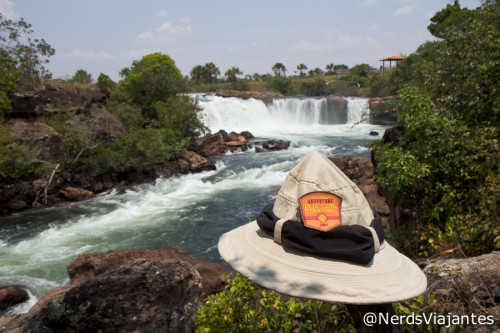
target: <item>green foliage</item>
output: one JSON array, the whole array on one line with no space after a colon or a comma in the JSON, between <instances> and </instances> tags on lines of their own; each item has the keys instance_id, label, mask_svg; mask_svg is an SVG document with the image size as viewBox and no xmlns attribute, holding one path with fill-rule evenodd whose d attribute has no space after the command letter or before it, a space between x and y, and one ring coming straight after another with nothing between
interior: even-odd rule
<instances>
[{"instance_id":1,"label":"green foliage","mask_svg":"<svg viewBox=\"0 0 500 333\"><path fill-rule=\"evenodd\" d=\"M190 138L184 138L179 140L173 130L169 128L146 128L139 129L121 137L108 146L99 146L88 154L84 159L84 164L83 169L87 172L93 175L98 175L110 172L114 173L127 172L138 170L142 170L151 165L164 162L170 159L175 153L184 153L190 142Z\"/></svg>"},{"instance_id":2,"label":"green foliage","mask_svg":"<svg viewBox=\"0 0 500 333\"><path fill-rule=\"evenodd\" d=\"M209 298L205 302L204 306L199 307L196 314L195 327L196 332L295 332L355 332L352 321L344 305L311 300L292 298L281 299L283 296L275 292L260 288L247 279L237 274L227 290Z\"/></svg>"},{"instance_id":3,"label":"green foliage","mask_svg":"<svg viewBox=\"0 0 500 333\"><path fill-rule=\"evenodd\" d=\"M109 95L111 91L115 88L116 84L111 78L105 74L101 73L98 77L96 85L100 90L102 92Z\"/></svg>"},{"instance_id":4,"label":"green foliage","mask_svg":"<svg viewBox=\"0 0 500 333\"><path fill-rule=\"evenodd\" d=\"M0 123L0 185L17 179L39 174L40 174L41 169L33 162L29 152L28 146L25 144L18 144L13 142L13 138L10 134L10 126L2 123Z\"/></svg>"},{"instance_id":5,"label":"green foliage","mask_svg":"<svg viewBox=\"0 0 500 333\"><path fill-rule=\"evenodd\" d=\"M300 88L300 92L307 96L324 96L328 95L332 92L332 88L327 86L326 82L324 79L318 78L311 82L303 82Z\"/></svg>"},{"instance_id":6,"label":"green foliage","mask_svg":"<svg viewBox=\"0 0 500 333\"><path fill-rule=\"evenodd\" d=\"M288 77L283 77L278 75L278 76L273 77L269 77L267 81L272 90L287 96L294 95L295 91L293 87L292 80Z\"/></svg>"},{"instance_id":7,"label":"green foliage","mask_svg":"<svg viewBox=\"0 0 500 333\"><path fill-rule=\"evenodd\" d=\"M458 0L455 0L453 5L449 4L443 9L437 13L430 19L431 23L428 27L429 32L436 37L441 38L445 38L450 31L455 31L458 29L460 29L464 22L471 18L475 17L475 11L461 8Z\"/></svg>"},{"instance_id":8,"label":"green foliage","mask_svg":"<svg viewBox=\"0 0 500 333\"><path fill-rule=\"evenodd\" d=\"M391 83L389 76L384 76L380 74L374 74L369 76L367 84L368 90L365 95L372 97L385 96L393 95L395 92L394 86Z\"/></svg>"},{"instance_id":9,"label":"green foliage","mask_svg":"<svg viewBox=\"0 0 500 333\"><path fill-rule=\"evenodd\" d=\"M15 63L14 61L5 50L0 50L0 119L6 115L8 115L12 109L11 101L10 100L9 95L17 90L17 84L15 74Z\"/></svg>"},{"instance_id":10,"label":"green foliage","mask_svg":"<svg viewBox=\"0 0 500 333\"><path fill-rule=\"evenodd\" d=\"M174 61L167 55L159 53L154 53L143 57L140 61L133 63L127 76L127 79L123 86L132 103L140 107L147 119L156 119L156 114L154 106L156 102L161 101L166 102L180 93L186 91L186 83L180 71L175 65Z\"/></svg>"},{"instance_id":11,"label":"green foliage","mask_svg":"<svg viewBox=\"0 0 500 333\"><path fill-rule=\"evenodd\" d=\"M1 68L6 69L14 75L18 84L30 87L34 87L40 83L41 79L50 77L50 75L43 65L48 63L48 57L52 56L55 52L53 48L42 39L33 39L27 36L31 35L34 31L28 23L21 18L18 22L7 19L6 20L0 12L0 58ZM9 65L5 66L4 60L7 59Z\"/></svg>"},{"instance_id":12,"label":"green foliage","mask_svg":"<svg viewBox=\"0 0 500 333\"><path fill-rule=\"evenodd\" d=\"M92 80L92 75L86 71L82 69L78 69L80 70L77 70L71 79L71 83L72 82L83 84L91 84L93 79Z\"/></svg>"},{"instance_id":13,"label":"green foliage","mask_svg":"<svg viewBox=\"0 0 500 333\"><path fill-rule=\"evenodd\" d=\"M402 318L406 318L406 319L402 326L406 332L446 333L458 332L461 331L462 327L458 325L450 324L448 327L448 323L441 324L432 320L432 316L436 316L439 312L437 308L433 306L434 296L432 295L425 297L422 295L407 301L393 304L396 315ZM431 318L428 323L424 322L426 318Z\"/></svg>"},{"instance_id":14,"label":"green foliage","mask_svg":"<svg viewBox=\"0 0 500 333\"><path fill-rule=\"evenodd\" d=\"M241 75L243 74L239 68L237 67L232 67L225 72L225 75L228 81L231 82L236 82L237 78L237 75Z\"/></svg>"}]
</instances>

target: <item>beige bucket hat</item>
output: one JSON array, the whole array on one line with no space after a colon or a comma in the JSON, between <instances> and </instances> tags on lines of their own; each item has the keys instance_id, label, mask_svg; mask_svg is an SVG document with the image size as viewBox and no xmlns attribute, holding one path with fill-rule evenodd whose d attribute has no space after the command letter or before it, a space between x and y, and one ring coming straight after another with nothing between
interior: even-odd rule
<instances>
[{"instance_id":1,"label":"beige bucket hat","mask_svg":"<svg viewBox=\"0 0 500 333\"><path fill-rule=\"evenodd\" d=\"M256 220L223 234L219 240L218 249L223 259L235 270L261 286L292 296L352 304L371 304L397 302L418 296L425 291L427 284L426 276L416 264L396 250L385 240L380 218L374 215L360 189L327 158L318 152L313 152L296 165L288 174L278 194L274 205L266 206Z\"/></svg>"}]
</instances>

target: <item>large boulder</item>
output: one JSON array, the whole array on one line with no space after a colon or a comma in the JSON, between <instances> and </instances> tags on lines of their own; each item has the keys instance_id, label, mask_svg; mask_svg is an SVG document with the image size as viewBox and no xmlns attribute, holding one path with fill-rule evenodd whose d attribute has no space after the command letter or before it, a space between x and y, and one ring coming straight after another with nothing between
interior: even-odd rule
<instances>
[{"instance_id":1,"label":"large boulder","mask_svg":"<svg viewBox=\"0 0 500 333\"><path fill-rule=\"evenodd\" d=\"M203 298L210 295L224 290L226 283L220 277L229 273L222 265L215 263L209 263L192 258L188 253L181 249L165 245L162 245L155 249L138 249L112 250L105 253L81 253L76 260L67 265L67 270L71 280L69 284L74 285L95 277L116 266L123 265L124 263L138 259L145 259L150 261L181 260L193 264L200 273L202 279L203 293Z\"/></svg>"},{"instance_id":2,"label":"large boulder","mask_svg":"<svg viewBox=\"0 0 500 333\"><path fill-rule=\"evenodd\" d=\"M201 278L193 265L182 261L172 260L158 262L139 259L112 268L93 278L72 286L61 296L48 300L42 305L36 307L26 314L13 316L0 321L0 330L7 332L29 332L38 333L63 332L191 332L193 317L201 295Z\"/></svg>"},{"instance_id":3,"label":"large boulder","mask_svg":"<svg viewBox=\"0 0 500 333\"><path fill-rule=\"evenodd\" d=\"M192 151L188 151L180 157L178 161L179 165L179 169L181 173L194 172L198 172L211 170L215 170L216 168L213 162L210 161L200 155Z\"/></svg>"},{"instance_id":4,"label":"large boulder","mask_svg":"<svg viewBox=\"0 0 500 333\"><path fill-rule=\"evenodd\" d=\"M69 186L68 186L63 189L60 190L60 194L65 198L72 201L80 201L85 200L91 198L95 196L95 193L86 189Z\"/></svg>"},{"instance_id":5,"label":"large boulder","mask_svg":"<svg viewBox=\"0 0 500 333\"><path fill-rule=\"evenodd\" d=\"M391 126L396 124L395 112L394 109L393 102L395 98L394 96L387 96L385 97L378 97L370 98L369 102L370 114L370 123L380 125L387 125Z\"/></svg>"},{"instance_id":6,"label":"large boulder","mask_svg":"<svg viewBox=\"0 0 500 333\"><path fill-rule=\"evenodd\" d=\"M224 133L220 132L211 135L207 135L203 137L196 139L190 149L195 152L202 156L206 157L213 156L222 155L225 153L226 149L224 137Z\"/></svg>"},{"instance_id":7,"label":"large boulder","mask_svg":"<svg viewBox=\"0 0 500 333\"><path fill-rule=\"evenodd\" d=\"M427 273L428 287L423 297L434 296L433 306L442 313L461 316L466 316L470 318L474 315L476 319L480 316L490 316L497 324L497 330L500 319L500 251L473 257L464 257L460 249L436 257L418 260L419 266ZM474 323L470 322L465 324L463 328L464 332L488 332L495 326L479 325L477 319Z\"/></svg>"},{"instance_id":8,"label":"large boulder","mask_svg":"<svg viewBox=\"0 0 500 333\"><path fill-rule=\"evenodd\" d=\"M13 285L14 286L10 286L0 287L0 311L6 310L8 308L15 305L26 301L29 299L29 295L27 291L22 287Z\"/></svg>"}]
</instances>

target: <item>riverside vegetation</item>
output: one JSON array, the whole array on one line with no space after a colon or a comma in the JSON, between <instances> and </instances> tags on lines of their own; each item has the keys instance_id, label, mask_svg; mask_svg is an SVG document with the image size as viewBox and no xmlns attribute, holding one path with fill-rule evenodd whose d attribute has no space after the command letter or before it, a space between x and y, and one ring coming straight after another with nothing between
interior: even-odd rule
<instances>
[{"instance_id":1,"label":"riverside vegetation","mask_svg":"<svg viewBox=\"0 0 500 333\"><path fill-rule=\"evenodd\" d=\"M298 93L310 96L331 94L388 95L397 92L396 104L398 123L404 136L395 142L381 140L373 143L378 185L389 194L406 213L400 220L392 240L413 257L424 257L456 249L468 255L482 254L500 246L500 227L498 223L498 188L500 180L498 154L500 43L499 22L500 6L497 1L491 1L474 10L462 9L457 1L435 14L428 29L439 40L423 44L388 75L370 74L369 65L359 65L350 69L350 75L338 74L344 67L327 66L327 73L312 69L306 76L306 65L296 66L300 73L297 77L285 77L286 70L280 62L273 66L274 75L256 75L242 79L236 78L242 73L236 66L227 71L225 82L218 81L219 69L212 63L192 70L190 81L183 77L169 56L158 53L147 55L121 71L122 80L116 84L105 74L99 75L96 86L110 97L105 116L120 120L125 134L113 140L101 141L86 127L73 126L78 115L74 110L64 110L49 120L55 129L63 135L67 154L62 160L44 161L34 159L27 144L13 142L9 133L10 96L19 89L32 89L51 76L43 67L54 51L45 41L20 37L32 35L31 26L24 21L14 22L0 17L0 107L1 115L0 138L0 183L7 184L15 180L49 176L53 172L85 172L92 175L141 169L150 164L165 161L184 151L193 139L207 130L198 118L198 108L195 102L181 93L189 91L205 91L218 89L257 90L272 90L288 96ZM354 330L353 323L343 305L287 298L260 288L238 275L226 291L210 298L198 310L196 327L199 332L302 331ZM397 313L422 312L440 312L432 306L432 297L421 297L410 301L394 304ZM67 84L83 87L91 85L92 77L80 69ZM442 327L430 325L425 327L405 327L409 330L436 332ZM471 305L466 307L471 313L477 309Z\"/></svg>"}]
</instances>

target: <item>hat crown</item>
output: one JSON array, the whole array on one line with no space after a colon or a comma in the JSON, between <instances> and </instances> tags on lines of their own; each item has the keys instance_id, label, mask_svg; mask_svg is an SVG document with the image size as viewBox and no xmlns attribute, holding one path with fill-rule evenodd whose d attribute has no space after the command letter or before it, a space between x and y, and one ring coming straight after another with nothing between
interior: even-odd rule
<instances>
[{"instance_id":1,"label":"hat crown","mask_svg":"<svg viewBox=\"0 0 500 333\"><path fill-rule=\"evenodd\" d=\"M341 198L341 207L340 212L342 225L354 225L356 224L368 227L374 218L372 211L366 199L358 187L331 161L319 152L312 152L300 162L288 173L276 199L273 210L274 214L281 219L289 219L302 221L300 209L299 199L306 194L314 192L324 192L333 194Z\"/></svg>"}]
</instances>

